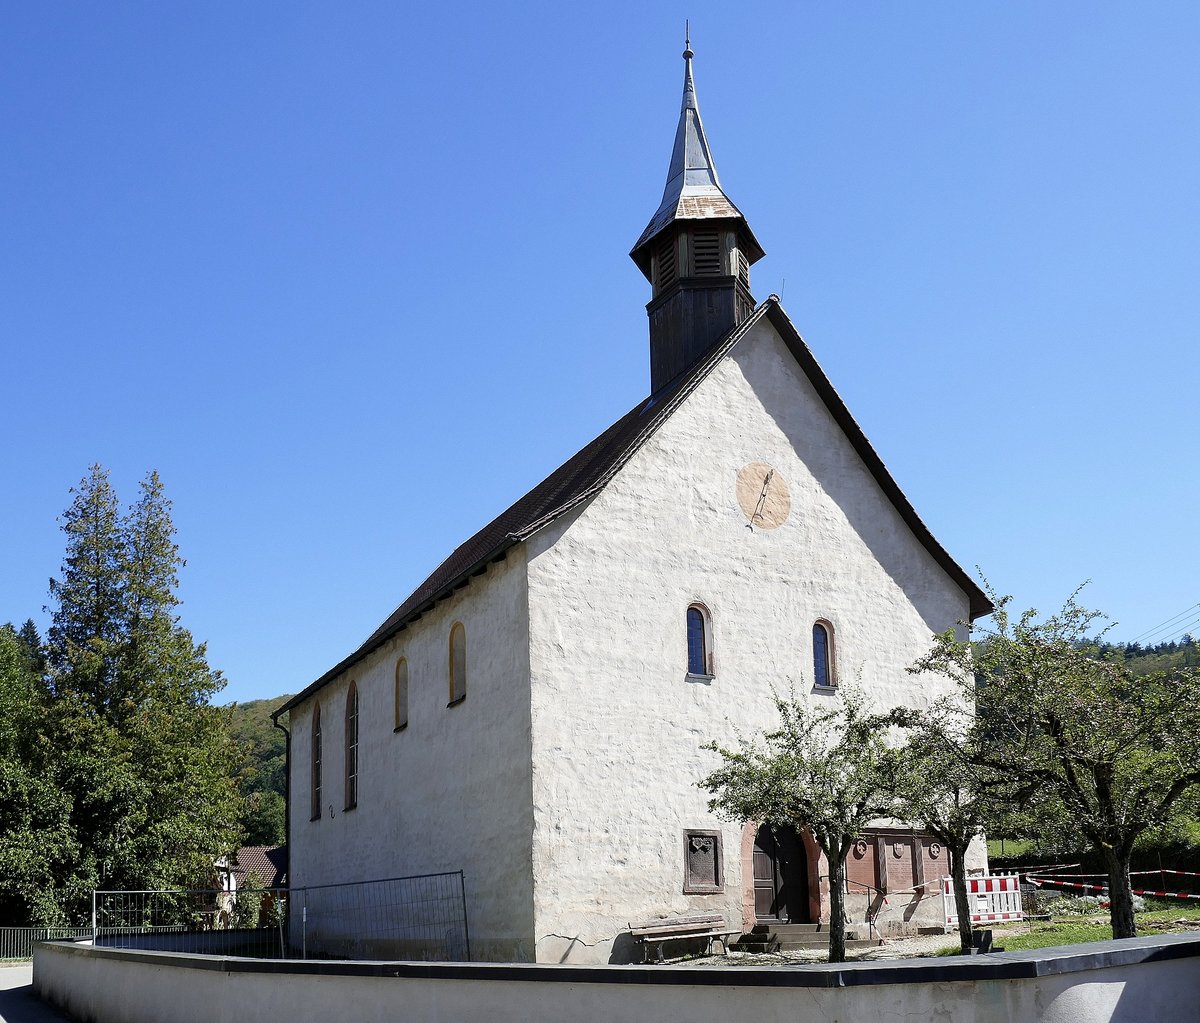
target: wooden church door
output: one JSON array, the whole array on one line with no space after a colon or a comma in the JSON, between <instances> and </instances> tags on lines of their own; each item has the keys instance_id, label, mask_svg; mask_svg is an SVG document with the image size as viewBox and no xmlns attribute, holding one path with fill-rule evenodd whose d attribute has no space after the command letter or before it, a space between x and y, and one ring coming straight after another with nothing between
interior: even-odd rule
<instances>
[{"instance_id":1,"label":"wooden church door","mask_svg":"<svg viewBox=\"0 0 1200 1023\"><path fill-rule=\"evenodd\" d=\"M809 923L808 890L808 863L803 843L792 829L763 825L756 833L753 851L753 878L756 919Z\"/></svg>"}]
</instances>

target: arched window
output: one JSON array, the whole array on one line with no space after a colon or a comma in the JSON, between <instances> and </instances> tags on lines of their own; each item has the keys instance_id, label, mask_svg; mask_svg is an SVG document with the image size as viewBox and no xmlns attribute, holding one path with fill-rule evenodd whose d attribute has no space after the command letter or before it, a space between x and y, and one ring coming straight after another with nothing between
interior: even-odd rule
<instances>
[{"instance_id":1,"label":"arched window","mask_svg":"<svg viewBox=\"0 0 1200 1023\"><path fill-rule=\"evenodd\" d=\"M836 673L834 659L833 630L832 625L826 621L817 621L813 627L813 648L814 684L820 687L832 687L836 685Z\"/></svg>"},{"instance_id":2,"label":"arched window","mask_svg":"<svg viewBox=\"0 0 1200 1023\"><path fill-rule=\"evenodd\" d=\"M400 731L408 725L408 689L409 683L407 659L402 657L396 662L394 684L394 731Z\"/></svg>"},{"instance_id":3,"label":"arched window","mask_svg":"<svg viewBox=\"0 0 1200 1023\"><path fill-rule=\"evenodd\" d=\"M702 604L693 604L687 608L686 623L687 645L688 656L687 669L689 675L708 677L713 675L712 649L710 619L707 609Z\"/></svg>"},{"instance_id":4,"label":"arched window","mask_svg":"<svg viewBox=\"0 0 1200 1023\"><path fill-rule=\"evenodd\" d=\"M347 694L345 713L345 810L353 809L357 804L359 726L359 697L356 683L351 680Z\"/></svg>"},{"instance_id":5,"label":"arched window","mask_svg":"<svg viewBox=\"0 0 1200 1023\"><path fill-rule=\"evenodd\" d=\"M321 707L319 702L314 702L314 706L311 723L311 740L310 744L311 754L311 820L317 820L321 815L322 797L321 793L322 765Z\"/></svg>"},{"instance_id":6,"label":"arched window","mask_svg":"<svg viewBox=\"0 0 1200 1023\"><path fill-rule=\"evenodd\" d=\"M449 707L464 701L466 694L467 672L465 628L461 622L456 622L451 629L449 639Z\"/></svg>"}]
</instances>

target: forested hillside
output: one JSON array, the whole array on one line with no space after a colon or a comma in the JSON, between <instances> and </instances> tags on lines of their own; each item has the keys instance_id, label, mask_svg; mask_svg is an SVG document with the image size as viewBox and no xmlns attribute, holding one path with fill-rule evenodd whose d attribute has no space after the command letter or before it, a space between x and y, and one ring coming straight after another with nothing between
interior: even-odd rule
<instances>
[{"instance_id":1,"label":"forested hillside","mask_svg":"<svg viewBox=\"0 0 1200 1023\"><path fill-rule=\"evenodd\" d=\"M1200 646L1189 633L1185 633L1180 639L1144 646L1136 642L1128 643L1113 643L1101 642L1097 645L1100 657L1122 659L1138 674L1200 666Z\"/></svg>"},{"instance_id":2,"label":"forested hillside","mask_svg":"<svg viewBox=\"0 0 1200 1023\"><path fill-rule=\"evenodd\" d=\"M246 834L245 845L267 845L282 844L285 840L285 773L286 739L283 731L273 726L270 714L288 699L288 694L273 698L230 705L230 731L238 750L237 777L245 802L243 824Z\"/></svg>"}]
</instances>

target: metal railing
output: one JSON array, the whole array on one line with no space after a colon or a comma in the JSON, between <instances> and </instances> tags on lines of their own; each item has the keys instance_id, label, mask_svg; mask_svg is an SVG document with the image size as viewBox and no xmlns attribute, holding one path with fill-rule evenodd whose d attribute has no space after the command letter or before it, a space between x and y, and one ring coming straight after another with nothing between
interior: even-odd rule
<instances>
[{"instance_id":1,"label":"metal railing","mask_svg":"<svg viewBox=\"0 0 1200 1023\"><path fill-rule=\"evenodd\" d=\"M466 909L465 884L462 871L291 889L289 932L292 954L305 958L331 958L385 960L471 961Z\"/></svg>"},{"instance_id":2,"label":"metal railing","mask_svg":"<svg viewBox=\"0 0 1200 1023\"><path fill-rule=\"evenodd\" d=\"M265 958L285 957L288 890L249 887L234 891L217 889L117 891L94 891L91 935L97 946L133 948Z\"/></svg>"},{"instance_id":3,"label":"metal railing","mask_svg":"<svg viewBox=\"0 0 1200 1023\"><path fill-rule=\"evenodd\" d=\"M93 895L92 927L62 937L92 937L96 945L257 958L302 958L391 960L470 961L464 874L455 872L283 889L244 888L234 892L219 890L96 891Z\"/></svg>"},{"instance_id":4,"label":"metal railing","mask_svg":"<svg viewBox=\"0 0 1200 1023\"><path fill-rule=\"evenodd\" d=\"M0 960L31 960L34 943L45 941L78 938L88 938L92 936L91 927L0 927Z\"/></svg>"}]
</instances>

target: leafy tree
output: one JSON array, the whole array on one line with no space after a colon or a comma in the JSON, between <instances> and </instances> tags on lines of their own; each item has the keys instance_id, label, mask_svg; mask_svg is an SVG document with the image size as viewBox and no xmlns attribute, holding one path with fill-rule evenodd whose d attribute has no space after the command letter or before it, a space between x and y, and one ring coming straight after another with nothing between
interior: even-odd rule
<instances>
[{"instance_id":1,"label":"leafy tree","mask_svg":"<svg viewBox=\"0 0 1200 1023\"><path fill-rule=\"evenodd\" d=\"M138 502L124 517L104 469L95 465L79 486L62 521L68 540L60 578L52 581L53 619L47 645L48 681L47 734L57 754L52 777L70 802L72 829L80 848L59 884L59 903L73 916L82 916L92 887L169 887L208 882L214 858L238 845L241 805L232 776L233 747L227 733L226 713L208 704L225 683L207 664L204 650L178 622L176 589L182 560L175 543L169 503L155 472L143 481Z\"/></svg>"},{"instance_id":2,"label":"leafy tree","mask_svg":"<svg viewBox=\"0 0 1200 1023\"><path fill-rule=\"evenodd\" d=\"M708 807L727 819L810 830L829 863L830 915L829 961L844 962L846 953L844 889L846 857L864 827L877 818L889 816L904 764L903 753L886 742L890 729L906 720L906 711L879 713L867 711L862 695L845 688L834 706L814 708L795 696L774 698L781 719L778 727L731 750L710 742L703 747L718 754L723 764L698 784L712 795Z\"/></svg>"},{"instance_id":3,"label":"leafy tree","mask_svg":"<svg viewBox=\"0 0 1200 1023\"><path fill-rule=\"evenodd\" d=\"M49 924L59 921L54 878L78 848L69 820L69 802L47 774L47 762L54 754L41 731L42 681L39 670L40 646L30 622L18 633L9 625L0 626L0 922L8 924Z\"/></svg>"},{"instance_id":4,"label":"leafy tree","mask_svg":"<svg viewBox=\"0 0 1200 1023\"><path fill-rule=\"evenodd\" d=\"M1103 856L1108 872L1111 920L1115 938L1136 936L1129 871L1134 842L1143 834L1177 824L1187 795L1200 785L1200 673L1187 669L1136 675L1122 655L1102 660L1087 635L1104 616L1080 606L1075 592L1060 611L1040 621L1032 609L1015 618L1009 613L1010 598L994 598L994 626L974 652L947 632L918 667L955 675L967 694L975 697L986 740L979 752L981 761L1015 780L1022 800L1032 800L1051 821L1064 820Z\"/></svg>"},{"instance_id":5,"label":"leafy tree","mask_svg":"<svg viewBox=\"0 0 1200 1023\"><path fill-rule=\"evenodd\" d=\"M1007 801L1011 796L1011 784L1006 775L994 769L979 753L985 741L972 707L959 700L944 700L912 719L906 747L907 769L901 774L896 813L936 837L947 851L959 924L961 948L965 954L974 944L967 887L965 860L969 845L989 823L1000 823L1004 818Z\"/></svg>"}]
</instances>

